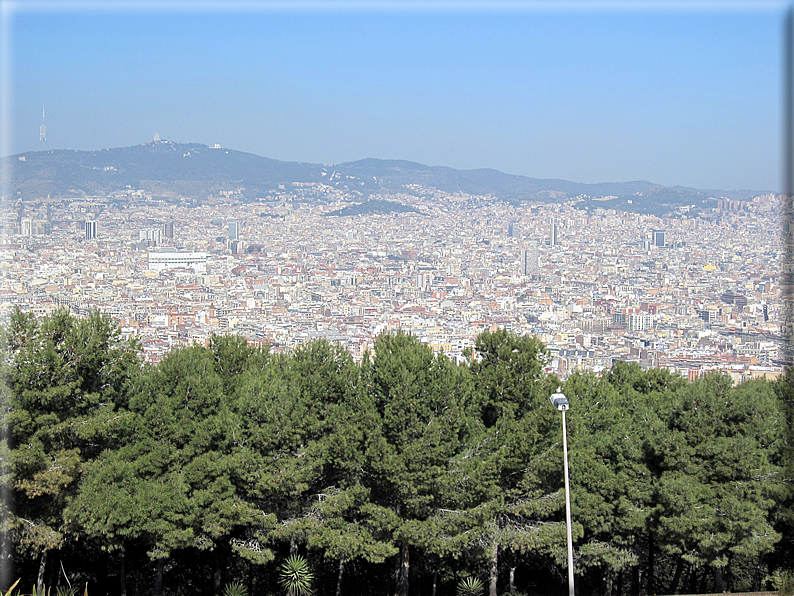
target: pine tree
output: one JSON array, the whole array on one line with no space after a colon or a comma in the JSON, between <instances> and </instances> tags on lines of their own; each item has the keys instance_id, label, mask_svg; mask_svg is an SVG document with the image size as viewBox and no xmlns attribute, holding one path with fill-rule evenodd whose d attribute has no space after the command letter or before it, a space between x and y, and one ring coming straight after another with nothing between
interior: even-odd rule
<instances>
[{"instance_id":1,"label":"pine tree","mask_svg":"<svg viewBox=\"0 0 794 596\"><path fill-rule=\"evenodd\" d=\"M436 527L433 515L443 507L451 489L449 470L450 463L463 446L462 437L466 430L465 412L472 397L467 371L453 363L443 355L435 356L429 347L420 343L415 337L402 333L380 335L376 340L371 368L365 361L364 368L370 384L370 393L379 422L368 439L367 458L367 486L371 492L373 516L380 519L380 529L389 533L394 546L399 549L399 562L396 583L397 596L407 596L409 587L410 553L412 547L419 548L432 542Z\"/></svg>"},{"instance_id":2,"label":"pine tree","mask_svg":"<svg viewBox=\"0 0 794 596\"><path fill-rule=\"evenodd\" d=\"M10 522L17 547L24 555L39 558L39 585L42 580L48 553L61 547L71 534L72 529L64 518L64 510L78 488L86 466L106 448L117 444L119 430L125 417L124 411L138 374L140 364L137 344L122 339L118 330L109 317L95 312L80 320L62 309L40 320L16 310L11 316L4 341L11 363L8 371L9 411L7 421L10 428L11 447L12 496L15 507Z\"/></svg>"},{"instance_id":3,"label":"pine tree","mask_svg":"<svg viewBox=\"0 0 794 596\"><path fill-rule=\"evenodd\" d=\"M558 422L547 398L556 388L557 381L543 372L546 357L544 347L536 338L516 335L503 330L483 333L476 339L474 351L470 355L470 366L477 394L479 431L471 438L466 455L459 460L463 474L470 482L458 492L461 505L471 526L467 533L471 540L470 547L482 553L489 570L489 595L496 596L500 551L548 553L565 544L565 527L557 519L564 501L557 467L549 466L549 453L557 438Z\"/></svg>"}]
</instances>

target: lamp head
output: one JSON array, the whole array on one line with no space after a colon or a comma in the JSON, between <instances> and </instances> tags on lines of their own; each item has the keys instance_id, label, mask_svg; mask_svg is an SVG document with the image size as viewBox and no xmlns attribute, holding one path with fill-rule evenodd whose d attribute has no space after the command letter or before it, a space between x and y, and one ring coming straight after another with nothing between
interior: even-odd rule
<instances>
[{"instance_id":1,"label":"lamp head","mask_svg":"<svg viewBox=\"0 0 794 596\"><path fill-rule=\"evenodd\" d=\"M569 410L569 404L568 400L565 395L561 392L559 386L556 393L550 395L550 400L553 406L560 411L565 411Z\"/></svg>"}]
</instances>

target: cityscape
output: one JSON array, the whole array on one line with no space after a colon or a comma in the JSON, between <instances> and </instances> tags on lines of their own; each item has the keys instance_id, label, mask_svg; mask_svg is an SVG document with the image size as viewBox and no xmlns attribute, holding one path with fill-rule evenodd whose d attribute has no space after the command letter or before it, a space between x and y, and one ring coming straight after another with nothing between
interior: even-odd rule
<instances>
[{"instance_id":1,"label":"cityscape","mask_svg":"<svg viewBox=\"0 0 794 596\"><path fill-rule=\"evenodd\" d=\"M207 346L212 334L239 334L251 344L280 352L319 338L340 343L359 361L380 333L402 330L460 362L480 332L501 328L517 334L536 336L548 349L546 369L564 379L573 371L603 372L619 360L672 371L691 380L715 370L729 374L736 383L755 378L775 379L785 366L780 344L783 312L778 276L781 253L778 198L770 193L743 202L715 197L713 209L693 211L683 204L669 218L607 209L584 209L581 196L561 203L537 202L509 203L490 197L415 187L411 196L395 193L371 198L413 204L415 212L329 217L352 199L344 191L322 183L302 182L280 187L255 201L244 201L235 189L207 198L129 189L100 196L26 201L20 211L7 213L2 248L2 306L45 315L63 306L80 315L96 309L114 316L124 336L139 340L146 360L155 363L175 347L196 342Z\"/></svg>"},{"instance_id":2,"label":"cityscape","mask_svg":"<svg viewBox=\"0 0 794 596\"><path fill-rule=\"evenodd\" d=\"M4 351L0 455L0 589L6 595L299 596L619 596L748 594L794 596L792 471L794 436L794 86L794 10L790 3L762 2L380 2L0 2L0 311Z\"/></svg>"}]
</instances>

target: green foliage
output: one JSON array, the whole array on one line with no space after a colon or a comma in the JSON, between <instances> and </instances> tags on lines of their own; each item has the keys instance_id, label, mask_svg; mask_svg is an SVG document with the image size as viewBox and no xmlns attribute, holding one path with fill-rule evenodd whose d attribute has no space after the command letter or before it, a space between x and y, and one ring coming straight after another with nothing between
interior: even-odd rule
<instances>
[{"instance_id":1,"label":"green foliage","mask_svg":"<svg viewBox=\"0 0 794 596\"><path fill-rule=\"evenodd\" d=\"M708 589L719 572L737 587L760 587L759 569L778 566L790 558L791 498L791 372L779 382L754 381L733 387L729 378L713 374L691 383L666 372L618 362L605 375L573 374L563 383L544 372L545 350L538 340L501 331L481 334L465 365L458 365L406 333L381 335L359 366L342 346L323 341L307 343L286 354L251 348L244 339L226 336L172 351L156 366L142 367L134 345L121 340L110 319L97 314L81 320L61 311L41 319L15 312L3 338L7 350L3 412L12 440L0 444L0 479L16 499L16 511L3 510L2 529L12 536L18 560L31 569L49 548L68 555L103 552L109 562L130 553L130 565L154 565L196 587L179 567L185 561L208 561L257 587L277 577L290 596L309 594L314 577L305 558L295 556L276 566L272 560L289 546L316 555L318 581L331 575L365 594L398 572L396 593L408 594L408 578L434 573L446 591L462 569L488 569L491 592L507 569L528 568L544 579L532 591L554 590L566 561L560 415L547 401L559 384L572 404L567 415L576 565L580 589L601 592L683 592L683 582ZM228 583L228 596L243 587Z\"/></svg>"},{"instance_id":2,"label":"green foliage","mask_svg":"<svg viewBox=\"0 0 794 596\"><path fill-rule=\"evenodd\" d=\"M794 596L794 571L789 570L777 569L769 578L773 587L777 591L779 596Z\"/></svg>"},{"instance_id":3,"label":"green foliage","mask_svg":"<svg viewBox=\"0 0 794 596\"><path fill-rule=\"evenodd\" d=\"M286 590L287 596L305 596L311 593L311 584L314 577L305 558L298 555L292 555L280 566L280 573L279 584Z\"/></svg>"},{"instance_id":4,"label":"green foliage","mask_svg":"<svg viewBox=\"0 0 794 596\"><path fill-rule=\"evenodd\" d=\"M464 514L456 519L457 527L446 530L457 537L458 553L470 553L489 562L491 588L497 584L499 552L549 552L564 546L565 528L561 522L560 510L563 505L561 466L550 430L559 428L555 413L548 403L548 396L556 389L557 380L544 374L545 350L536 338L516 336L503 330L482 333L477 339L474 352L470 353L472 378L475 393L472 432L460 457L455 460L455 473L466 481L456 492L455 505Z\"/></svg>"},{"instance_id":5,"label":"green foliage","mask_svg":"<svg viewBox=\"0 0 794 596\"><path fill-rule=\"evenodd\" d=\"M484 593L485 587L483 583L478 577L468 576L459 580L459 581L456 587L456 594L459 596L480 596Z\"/></svg>"},{"instance_id":6,"label":"green foliage","mask_svg":"<svg viewBox=\"0 0 794 596\"><path fill-rule=\"evenodd\" d=\"M242 423L234 411L234 399L238 385L246 370L259 367L265 359L264 353L235 340L213 339L211 349L195 346L174 350L159 365L144 370L130 402L129 441L119 449L107 452L86 468L87 474L80 491L67 510L70 521L109 550L114 550L133 540L147 544L149 559L169 558L172 551L179 549L209 550L219 545L229 545L232 552L252 562L261 564L273 559L261 533L274 520L248 498L245 479L240 476L247 464L240 456Z\"/></svg>"},{"instance_id":7,"label":"green foliage","mask_svg":"<svg viewBox=\"0 0 794 596\"><path fill-rule=\"evenodd\" d=\"M653 500L653 480L645 458L645 436L641 429L652 427L656 418L649 404L664 397L654 393L650 395L636 390L650 391L653 384L644 380L644 374L637 365L627 366L616 362L616 372L600 379L593 375L573 375L564 385L563 390L572 403L569 428L572 498L572 516L575 525L580 525L582 534L578 552L580 570L593 569L595 573L603 573L604 568L616 574L638 564L641 550L639 538L646 531Z\"/></svg>"},{"instance_id":8,"label":"green foliage","mask_svg":"<svg viewBox=\"0 0 794 596\"><path fill-rule=\"evenodd\" d=\"M482 420L486 426L493 426L500 418L520 416L524 412L537 407L536 399L541 392L547 391L549 387L543 374L546 358L545 348L536 338L528 336L519 336L500 329L494 332L485 331L476 338L474 352L468 353L471 360L470 368L477 381L480 392Z\"/></svg>"},{"instance_id":9,"label":"green foliage","mask_svg":"<svg viewBox=\"0 0 794 596\"><path fill-rule=\"evenodd\" d=\"M371 393L379 420L379 433L370 439L369 448L370 462L381 481L375 488L378 502L400 507L404 518L425 519L433 510L436 492L444 489L449 478L445 473L448 462L461 447L461 440L466 432L465 408L471 399L471 390L467 372L453 364L444 356L434 356L432 350L410 335L401 334L380 336L375 345L375 356L372 368Z\"/></svg>"},{"instance_id":10,"label":"green foliage","mask_svg":"<svg viewBox=\"0 0 794 596\"><path fill-rule=\"evenodd\" d=\"M5 596L11 596L14 590L21 580L21 578L18 578L7 590L4 595Z\"/></svg>"},{"instance_id":11,"label":"green foliage","mask_svg":"<svg viewBox=\"0 0 794 596\"><path fill-rule=\"evenodd\" d=\"M10 410L7 422L16 447L10 453L14 508L13 535L18 548L33 559L43 550L60 547L74 529L64 518L64 509L77 491L86 466L105 449L121 445L126 417L124 411L140 367L136 344L122 340L119 331L108 317L95 312L81 320L62 310L55 311L50 317L38 320L17 310L12 314L4 339L10 361L7 376Z\"/></svg>"},{"instance_id":12,"label":"green foliage","mask_svg":"<svg viewBox=\"0 0 794 596\"><path fill-rule=\"evenodd\" d=\"M241 583L234 582L226 585L223 591L223 596L249 596L247 588Z\"/></svg>"},{"instance_id":13,"label":"green foliage","mask_svg":"<svg viewBox=\"0 0 794 596\"><path fill-rule=\"evenodd\" d=\"M322 550L327 558L344 561L349 561L358 558L374 563L379 563L396 554L397 550L381 530L378 515L378 508L370 502L368 490L359 483L347 489L336 489L327 494L319 495L316 501L308 510L306 516L310 522L304 525L308 547Z\"/></svg>"},{"instance_id":14,"label":"green foliage","mask_svg":"<svg viewBox=\"0 0 794 596\"><path fill-rule=\"evenodd\" d=\"M710 375L686 386L675 394L667 429L656 437L652 450L659 467L659 477L656 489L656 506L657 532L663 548L691 562L719 568L727 565L728 556L755 559L771 551L780 536L771 525L770 512L782 489L778 481L780 470L774 463L774 446L780 435L781 420L771 386L764 381L746 383L734 388L725 376Z\"/></svg>"},{"instance_id":15,"label":"green foliage","mask_svg":"<svg viewBox=\"0 0 794 596\"><path fill-rule=\"evenodd\" d=\"M31 590L30 596L56 596L77 596L79 593L79 589L65 586L61 586L54 590L53 588L44 586L40 592L37 592L37 588L35 584ZM5 596L10 596L13 589L19 581L18 579L6 593ZM87 583L83 595L88 596Z\"/></svg>"}]
</instances>

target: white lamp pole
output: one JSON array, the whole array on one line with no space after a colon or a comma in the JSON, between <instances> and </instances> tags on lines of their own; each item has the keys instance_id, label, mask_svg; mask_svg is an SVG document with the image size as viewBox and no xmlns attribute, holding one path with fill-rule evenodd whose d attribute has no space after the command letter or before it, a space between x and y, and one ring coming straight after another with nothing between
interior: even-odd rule
<instances>
[{"instance_id":1,"label":"white lamp pole","mask_svg":"<svg viewBox=\"0 0 794 596\"><path fill-rule=\"evenodd\" d=\"M556 393L551 396L550 399L553 405L562 412L562 426L564 457L564 470L565 492L567 544L569 596L575 596L574 583L573 551L572 542L570 491L568 461L566 418L566 412L569 408L569 403L565 395L560 392L560 388L558 388Z\"/></svg>"}]
</instances>

